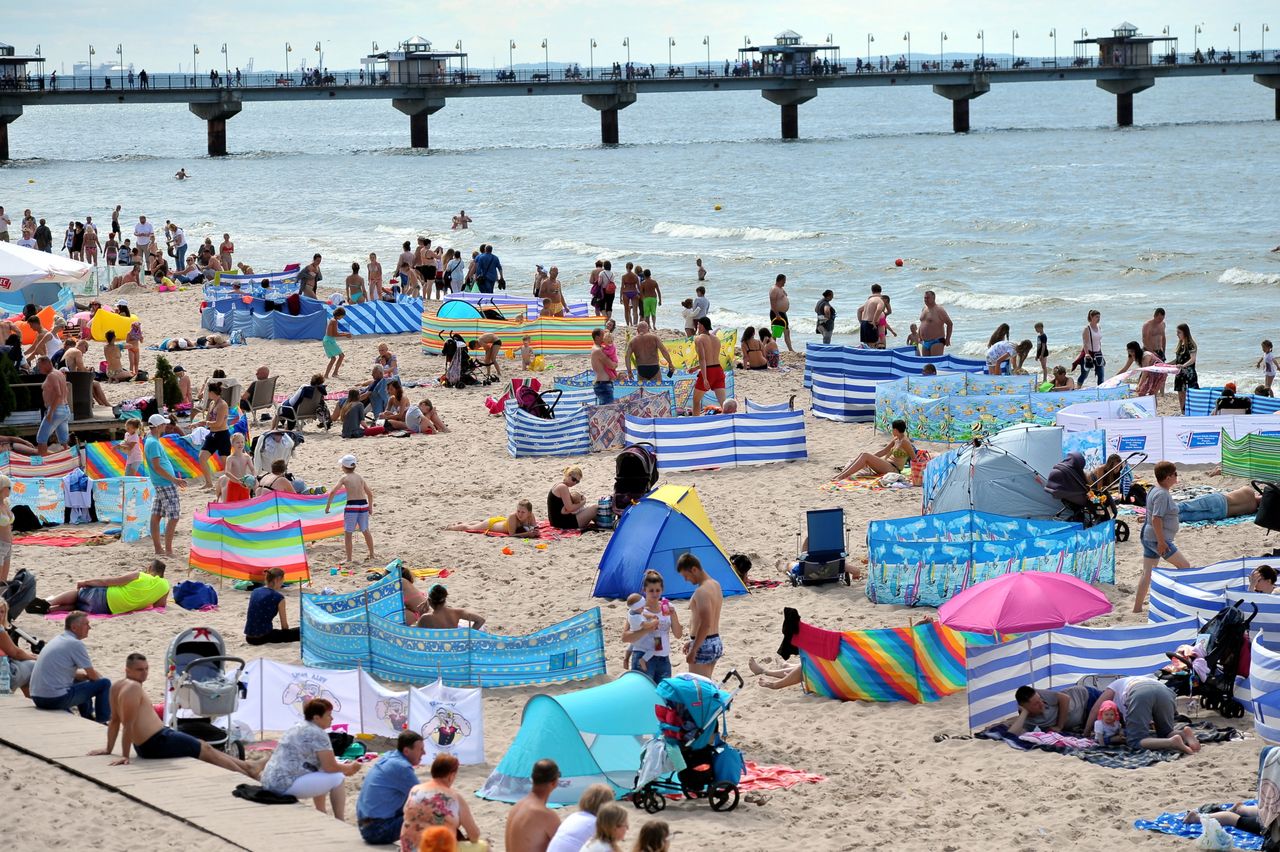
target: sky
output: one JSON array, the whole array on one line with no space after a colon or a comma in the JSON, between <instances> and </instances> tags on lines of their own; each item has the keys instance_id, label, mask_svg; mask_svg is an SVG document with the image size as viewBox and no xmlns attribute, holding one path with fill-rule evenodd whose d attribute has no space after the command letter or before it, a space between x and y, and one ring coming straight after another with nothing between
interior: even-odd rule
<instances>
[{"instance_id":1,"label":"sky","mask_svg":"<svg viewBox=\"0 0 1280 852\"><path fill-rule=\"evenodd\" d=\"M870 52L894 56L908 52L904 35L910 31L912 53L938 55L940 32L947 32L946 52L977 54L981 48L980 31L985 32L988 55L1008 54L1015 43L1018 55L1053 56L1051 29L1057 28L1059 54L1070 55L1072 41L1086 28L1091 36L1108 33L1119 22L1117 4L1092 0L1068 4L1036 4L983 0L963 4L933 0L887 4L878 9L825 0L804 0L794 6L759 0L593 0L470 0L427 4L417 0L277 0L271 4L238 0L141 6L93 0L66 0L56 3L28 3L17 14L5 14L0 39L28 55L39 45L51 71L88 58L90 43L96 48L95 63L114 61L117 44L123 45L125 61L156 72L191 68L193 44L198 44L197 70L223 66L222 44L232 69L253 57L257 70L278 69L284 64L286 41L293 46L289 66L316 65L315 44L321 41L326 68L355 68L376 41L383 50L417 34L450 51L460 39L473 67L506 66L509 41L515 41L514 63L587 62L594 38L596 65L627 61L626 37L635 62L665 64L670 48L674 62L705 62L707 36L715 64L735 56L745 37L757 45L771 43L777 32L793 28L809 43L824 43L830 34L844 56L866 55L868 32L876 37ZM1265 36L1272 49L1280 48L1280 8L1263 0L1242 0L1208 10L1202 2L1139 0L1123 4L1123 14L1145 34L1159 35L1167 25L1184 53L1192 49L1194 26L1203 24L1198 45L1236 48L1235 23L1241 23L1245 51L1260 45L1264 21L1276 28Z\"/></svg>"}]
</instances>

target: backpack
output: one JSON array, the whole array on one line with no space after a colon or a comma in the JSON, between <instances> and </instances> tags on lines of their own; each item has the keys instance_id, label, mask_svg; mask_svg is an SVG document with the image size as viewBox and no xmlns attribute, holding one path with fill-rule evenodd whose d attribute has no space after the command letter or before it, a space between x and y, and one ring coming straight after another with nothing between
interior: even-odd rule
<instances>
[{"instance_id":1,"label":"backpack","mask_svg":"<svg viewBox=\"0 0 1280 852\"><path fill-rule=\"evenodd\" d=\"M189 610L198 610L206 606L216 606L218 602L217 592L211 585L201 582L188 580L180 583L173 587L172 593L174 601L183 608Z\"/></svg>"}]
</instances>

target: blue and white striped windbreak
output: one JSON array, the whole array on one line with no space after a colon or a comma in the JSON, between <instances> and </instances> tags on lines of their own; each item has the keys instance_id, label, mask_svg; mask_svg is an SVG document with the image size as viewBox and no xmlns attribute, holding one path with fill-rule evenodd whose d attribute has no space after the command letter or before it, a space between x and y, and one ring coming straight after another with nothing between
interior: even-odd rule
<instances>
[{"instance_id":1,"label":"blue and white striped windbreak","mask_svg":"<svg viewBox=\"0 0 1280 852\"><path fill-rule=\"evenodd\" d=\"M648 442L655 446L659 470L685 470L760 464L807 459L804 411L787 411L671 418L638 418L628 415L625 419L625 444Z\"/></svg>"},{"instance_id":2,"label":"blue and white striped windbreak","mask_svg":"<svg viewBox=\"0 0 1280 852\"><path fill-rule=\"evenodd\" d=\"M563 399L556 409L556 418L550 420L537 417L520 409L512 399L504 404L508 451L512 457L535 456L560 456L585 455L591 450L588 425L588 413L586 407L564 404Z\"/></svg>"},{"instance_id":3,"label":"blue and white striped windbreak","mask_svg":"<svg viewBox=\"0 0 1280 852\"><path fill-rule=\"evenodd\" d=\"M884 350L811 343L806 345L804 385L811 389L811 405L814 415L843 422L871 422L875 414L875 392L877 384L909 376L919 376L925 364L933 364L940 373L959 372L983 373L987 369L984 361L950 356L919 356L913 346Z\"/></svg>"}]
</instances>

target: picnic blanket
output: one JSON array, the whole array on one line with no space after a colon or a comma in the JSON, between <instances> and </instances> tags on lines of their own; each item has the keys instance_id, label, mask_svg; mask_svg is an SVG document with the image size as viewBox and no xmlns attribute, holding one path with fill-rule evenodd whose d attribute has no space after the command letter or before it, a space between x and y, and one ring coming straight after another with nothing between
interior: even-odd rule
<instances>
[{"instance_id":1,"label":"picnic blanket","mask_svg":"<svg viewBox=\"0 0 1280 852\"><path fill-rule=\"evenodd\" d=\"M13 538L14 545L36 546L69 547L83 545L95 546L115 542L115 536L106 533L92 532L50 531L40 531L25 535L20 535Z\"/></svg>"},{"instance_id":2,"label":"picnic blanket","mask_svg":"<svg viewBox=\"0 0 1280 852\"><path fill-rule=\"evenodd\" d=\"M1166 812L1150 820L1139 819L1134 822L1134 827L1139 830L1150 831L1191 839L1200 837L1203 832L1202 824L1187 824L1183 821L1186 811L1181 812ZM1261 836L1248 833L1232 827L1224 826L1224 830L1231 836L1235 849L1260 850L1264 844ZM1255 805L1257 800L1247 800L1244 804ZM1229 809L1233 803L1225 803L1222 808Z\"/></svg>"},{"instance_id":3,"label":"picnic blanket","mask_svg":"<svg viewBox=\"0 0 1280 852\"><path fill-rule=\"evenodd\" d=\"M1176 760L1183 756L1181 751L1162 751L1109 746L1101 747L1094 745L1087 748L1053 745L1029 737L1011 734L1005 724L995 724L977 734L978 738L1001 741L1018 750L1042 750L1075 757L1105 768L1136 769ZM1208 721L1192 726L1200 743L1225 742L1240 736L1236 729L1229 727L1218 728Z\"/></svg>"},{"instance_id":4,"label":"picnic blanket","mask_svg":"<svg viewBox=\"0 0 1280 852\"><path fill-rule=\"evenodd\" d=\"M828 779L824 776L779 765L761 765L747 760L738 786L741 791L783 789L806 783L821 783Z\"/></svg>"},{"instance_id":5,"label":"picnic blanket","mask_svg":"<svg viewBox=\"0 0 1280 852\"><path fill-rule=\"evenodd\" d=\"M821 490L829 492L852 491L875 491L908 489L912 487L910 480L901 475L892 473L883 476L877 475L868 475L855 477L850 479L835 480L819 484Z\"/></svg>"},{"instance_id":6,"label":"picnic blanket","mask_svg":"<svg viewBox=\"0 0 1280 852\"><path fill-rule=\"evenodd\" d=\"M1218 520L1187 521L1180 521L1180 529L1196 529L1214 526L1228 526L1254 522L1254 515L1242 515ZM1132 515L1145 522L1145 507L1120 506L1119 515Z\"/></svg>"},{"instance_id":7,"label":"picnic blanket","mask_svg":"<svg viewBox=\"0 0 1280 852\"><path fill-rule=\"evenodd\" d=\"M87 617L91 619L108 619L120 617L142 612L157 612L162 613L166 611L166 608L161 606L153 606L144 609L131 611L124 613L102 613L88 614ZM62 621L67 617L67 612L58 612L54 613L49 613L45 615L46 620L53 621Z\"/></svg>"},{"instance_id":8,"label":"picnic blanket","mask_svg":"<svg viewBox=\"0 0 1280 852\"><path fill-rule=\"evenodd\" d=\"M774 579L747 579L746 584L749 588L756 589L773 589L783 586L783 581Z\"/></svg>"},{"instance_id":9,"label":"picnic blanket","mask_svg":"<svg viewBox=\"0 0 1280 852\"><path fill-rule=\"evenodd\" d=\"M541 520L537 526L539 540L548 541L557 541L567 537L581 536L581 530L564 530L555 528L546 520ZM492 537L510 537L509 533L490 531L469 530L465 531L480 534Z\"/></svg>"}]
</instances>

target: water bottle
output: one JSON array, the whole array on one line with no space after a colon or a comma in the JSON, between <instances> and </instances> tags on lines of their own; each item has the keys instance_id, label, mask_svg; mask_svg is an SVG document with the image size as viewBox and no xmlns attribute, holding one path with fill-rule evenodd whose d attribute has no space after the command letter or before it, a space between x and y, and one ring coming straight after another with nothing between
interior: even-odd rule
<instances>
[{"instance_id":1,"label":"water bottle","mask_svg":"<svg viewBox=\"0 0 1280 852\"><path fill-rule=\"evenodd\" d=\"M599 528L610 529L614 526L613 502L611 496L600 497L598 504L596 523Z\"/></svg>"},{"instance_id":2,"label":"water bottle","mask_svg":"<svg viewBox=\"0 0 1280 852\"><path fill-rule=\"evenodd\" d=\"M4 695L11 694L12 690L11 681L11 671L8 656L0 655L0 695Z\"/></svg>"}]
</instances>

